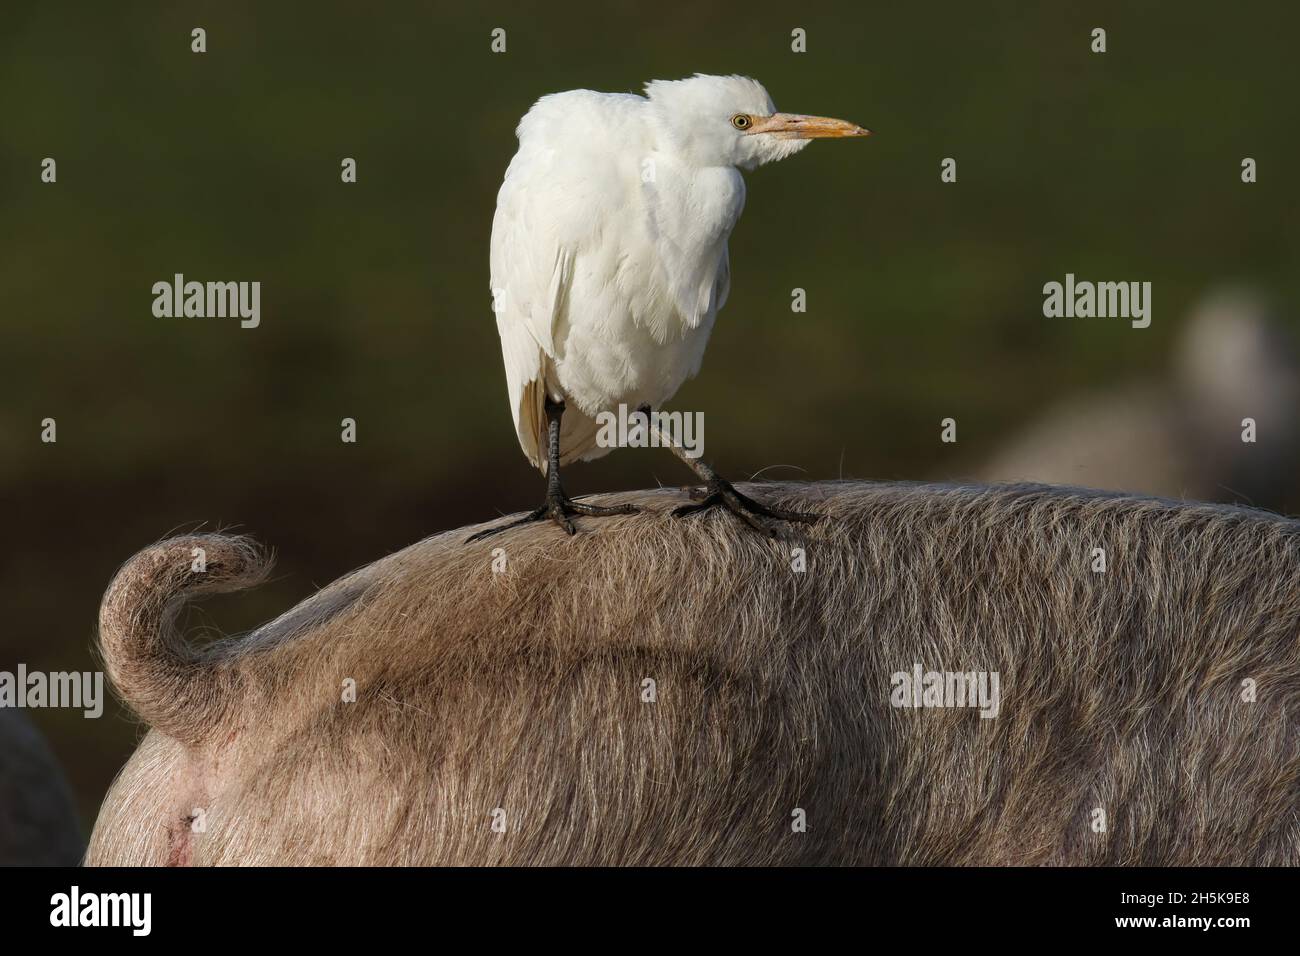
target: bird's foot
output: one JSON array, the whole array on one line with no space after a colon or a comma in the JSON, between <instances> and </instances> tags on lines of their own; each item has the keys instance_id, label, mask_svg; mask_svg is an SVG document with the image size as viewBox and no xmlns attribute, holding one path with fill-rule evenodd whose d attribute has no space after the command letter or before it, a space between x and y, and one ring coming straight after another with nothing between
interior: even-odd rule
<instances>
[{"instance_id":1,"label":"bird's foot","mask_svg":"<svg viewBox=\"0 0 1300 956\"><path fill-rule=\"evenodd\" d=\"M799 523L812 523L821 519L821 514L791 511L762 504L738 491L731 483L719 477L713 477L705 486L690 489L690 497L698 503L677 507L672 513L672 517L681 517L702 512L715 507L722 507L767 537L777 537L777 528L770 520Z\"/></svg>"},{"instance_id":2,"label":"bird's foot","mask_svg":"<svg viewBox=\"0 0 1300 956\"><path fill-rule=\"evenodd\" d=\"M548 492L545 504L514 521L478 532L467 538L465 543L483 539L516 527L548 519L552 520L570 536L577 532L572 519L577 516L604 517L637 513L638 509L632 505L599 506L571 499L561 489Z\"/></svg>"}]
</instances>

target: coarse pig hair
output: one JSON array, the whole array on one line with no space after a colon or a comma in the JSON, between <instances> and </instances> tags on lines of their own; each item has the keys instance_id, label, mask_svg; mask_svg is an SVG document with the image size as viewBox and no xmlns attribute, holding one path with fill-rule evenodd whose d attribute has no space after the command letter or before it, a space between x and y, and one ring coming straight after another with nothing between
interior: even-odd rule
<instances>
[{"instance_id":1,"label":"coarse pig hair","mask_svg":"<svg viewBox=\"0 0 1300 956\"><path fill-rule=\"evenodd\" d=\"M670 518L683 493L668 488L609 498L639 504L642 513L581 524L574 538L543 522L464 545L466 529L434 536L347 575L252 634L194 649L171 626L182 604L205 592L238 590L263 579L269 562L250 539L217 534L179 536L142 550L120 570L103 600L99 640L108 672L126 703L152 728L107 795L88 850L90 864L600 865L1207 865L1300 863L1300 523L1263 512L1046 486L945 486L843 482L748 485L753 496L826 517L771 541L724 513ZM995 718L968 707L893 706L894 674L925 670L998 673L1002 698Z\"/></svg>"}]
</instances>

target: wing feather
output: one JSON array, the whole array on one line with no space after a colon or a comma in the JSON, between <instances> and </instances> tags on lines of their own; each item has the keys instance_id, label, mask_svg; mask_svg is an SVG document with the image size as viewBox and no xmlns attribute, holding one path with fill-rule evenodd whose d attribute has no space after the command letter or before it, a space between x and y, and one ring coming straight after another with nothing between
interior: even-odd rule
<instances>
[{"instance_id":1,"label":"wing feather","mask_svg":"<svg viewBox=\"0 0 1300 956\"><path fill-rule=\"evenodd\" d=\"M601 225L627 206L627 170L617 164L618 151L603 149L612 131L635 129L632 113L641 97L574 91L543 97L521 121L518 132L520 145L499 192L491 245L491 269L494 305L517 435L525 455L544 472L546 465L544 402L548 394L557 399L563 397L551 366L557 358L577 261L583 253L600 252ZM563 461L590 454L595 425L575 408L565 414L561 444Z\"/></svg>"}]
</instances>

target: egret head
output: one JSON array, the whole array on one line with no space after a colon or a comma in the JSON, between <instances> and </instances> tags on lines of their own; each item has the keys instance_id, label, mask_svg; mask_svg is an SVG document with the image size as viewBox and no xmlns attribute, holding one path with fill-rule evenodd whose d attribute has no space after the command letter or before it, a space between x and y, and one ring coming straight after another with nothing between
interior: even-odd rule
<instances>
[{"instance_id":1,"label":"egret head","mask_svg":"<svg viewBox=\"0 0 1300 956\"><path fill-rule=\"evenodd\" d=\"M871 132L845 120L778 112L763 85L748 77L699 75L675 81L652 81L646 85L646 94L655 112L657 123L686 161L701 166L728 165L748 169L792 155L815 138L865 137Z\"/></svg>"}]
</instances>

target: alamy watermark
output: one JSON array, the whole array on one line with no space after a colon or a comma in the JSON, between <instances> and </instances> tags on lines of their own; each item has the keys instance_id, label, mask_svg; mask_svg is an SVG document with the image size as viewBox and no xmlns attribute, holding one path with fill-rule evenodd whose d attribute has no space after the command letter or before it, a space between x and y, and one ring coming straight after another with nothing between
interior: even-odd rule
<instances>
[{"instance_id":1,"label":"alamy watermark","mask_svg":"<svg viewBox=\"0 0 1300 956\"><path fill-rule=\"evenodd\" d=\"M50 901L51 909L49 920L51 927L114 927L129 928L136 937L151 935L152 894L148 892L83 892L78 885L72 885L69 892L52 894Z\"/></svg>"},{"instance_id":2,"label":"alamy watermark","mask_svg":"<svg viewBox=\"0 0 1300 956\"><path fill-rule=\"evenodd\" d=\"M939 671L924 671L919 663L914 663L912 670L895 672L891 677L890 704L896 708L945 708L966 707L979 709L981 718L995 718L1000 710L1000 672L971 671L961 672Z\"/></svg>"},{"instance_id":3,"label":"alamy watermark","mask_svg":"<svg viewBox=\"0 0 1300 956\"><path fill-rule=\"evenodd\" d=\"M1130 319L1133 328L1147 328L1151 322L1151 282L1106 282L1076 281L1074 273L1066 273L1065 282L1050 281L1043 286L1044 301L1043 315L1050 318L1061 317L1103 318L1113 317Z\"/></svg>"},{"instance_id":4,"label":"alamy watermark","mask_svg":"<svg viewBox=\"0 0 1300 956\"><path fill-rule=\"evenodd\" d=\"M640 409L629 412L626 404L619 404L617 412L603 411L595 415L599 430L596 437L597 446L606 448L680 447L688 458L700 458L704 453L704 428L703 413L652 411L648 414Z\"/></svg>"},{"instance_id":5,"label":"alamy watermark","mask_svg":"<svg viewBox=\"0 0 1300 956\"><path fill-rule=\"evenodd\" d=\"M184 274L176 273L170 283L164 280L153 284L153 315L161 318L182 317L212 318L239 317L241 328L256 328L260 323L260 281L214 282L185 281Z\"/></svg>"},{"instance_id":6,"label":"alamy watermark","mask_svg":"<svg viewBox=\"0 0 1300 956\"><path fill-rule=\"evenodd\" d=\"M0 708L67 708L83 710L85 717L92 719L100 717L103 712L103 672L55 672L29 671L25 664L19 663L15 672L0 670Z\"/></svg>"}]
</instances>

